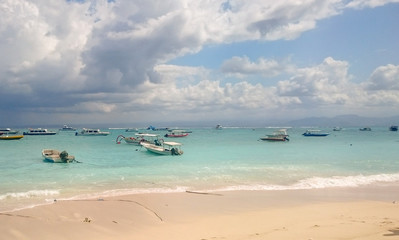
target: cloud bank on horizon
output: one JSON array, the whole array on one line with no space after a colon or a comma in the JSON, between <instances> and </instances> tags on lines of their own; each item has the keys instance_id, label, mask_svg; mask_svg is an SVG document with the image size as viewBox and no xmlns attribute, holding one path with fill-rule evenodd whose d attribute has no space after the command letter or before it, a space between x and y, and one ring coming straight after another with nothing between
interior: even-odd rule
<instances>
[{"instance_id":1,"label":"cloud bank on horizon","mask_svg":"<svg viewBox=\"0 0 399 240\"><path fill-rule=\"evenodd\" d=\"M353 113L368 116L391 116L399 113L399 34L396 26L399 21L399 0L290 0L284 1L246 0L130 0L53 1L43 0L3 0L0 4L0 96L1 125L17 124L96 123L124 123L166 121L221 121L229 119L246 120L285 119L309 116L330 116Z\"/></svg>"}]
</instances>

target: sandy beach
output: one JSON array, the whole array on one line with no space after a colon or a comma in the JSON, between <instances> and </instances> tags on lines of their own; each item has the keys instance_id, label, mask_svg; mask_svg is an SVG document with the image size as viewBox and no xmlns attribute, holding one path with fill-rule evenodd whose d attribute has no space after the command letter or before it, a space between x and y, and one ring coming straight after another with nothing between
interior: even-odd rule
<instances>
[{"instance_id":1,"label":"sandy beach","mask_svg":"<svg viewBox=\"0 0 399 240\"><path fill-rule=\"evenodd\" d=\"M253 240L262 239L388 239L399 239L399 187L381 187L288 191L238 191L210 193L200 192L142 194L85 200L63 201L56 200L53 204L0 214L0 223L1 239L75 239L96 239L100 240L113 239L170 239L179 240L230 239L234 240L243 239Z\"/></svg>"}]
</instances>

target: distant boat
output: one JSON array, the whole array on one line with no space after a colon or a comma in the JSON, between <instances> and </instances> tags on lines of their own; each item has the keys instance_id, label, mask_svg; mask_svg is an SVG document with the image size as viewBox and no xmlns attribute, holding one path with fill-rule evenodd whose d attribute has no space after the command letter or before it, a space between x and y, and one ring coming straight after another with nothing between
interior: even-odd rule
<instances>
[{"instance_id":1,"label":"distant boat","mask_svg":"<svg viewBox=\"0 0 399 240\"><path fill-rule=\"evenodd\" d=\"M116 140L116 143L119 144L121 143L121 140L124 140L126 143L138 146L140 146L142 142L151 143L153 143L153 145L158 138L159 136L160 135L156 134L138 133L134 135L136 136L134 137L126 137L122 135L119 135Z\"/></svg>"},{"instance_id":2,"label":"distant boat","mask_svg":"<svg viewBox=\"0 0 399 240\"><path fill-rule=\"evenodd\" d=\"M149 126L147 129L147 130L160 131L166 131L170 129L168 128L157 128L153 126Z\"/></svg>"},{"instance_id":3,"label":"distant boat","mask_svg":"<svg viewBox=\"0 0 399 240\"><path fill-rule=\"evenodd\" d=\"M329 135L329 133L325 133L320 131L321 130L306 130L306 132L301 135L306 136L320 137L324 137Z\"/></svg>"},{"instance_id":4,"label":"distant boat","mask_svg":"<svg viewBox=\"0 0 399 240\"><path fill-rule=\"evenodd\" d=\"M217 124L215 128L218 130L219 130L223 129L222 125L218 124L218 126Z\"/></svg>"},{"instance_id":5,"label":"distant boat","mask_svg":"<svg viewBox=\"0 0 399 240\"><path fill-rule=\"evenodd\" d=\"M43 149L42 152L42 154L44 161L56 163L69 163L75 161L75 157L71 155L70 155L65 151L60 152L60 151L53 149Z\"/></svg>"},{"instance_id":6,"label":"distant boat","mask_svg":"<svg viewBox=\"0 0 399 240\"><path fill-rule=\"evenodd\" d=\"M260 140L267 141L289 141L288 136L286 129L281 129L276 131L275 131L271 134L267 135L264 137L260 138Z\"/></svg>"},{"instance_id":7,"label":"distant boat","mask_svg":"<svg viewBox=\"0 0 399 240\"><path fill-rule=\"evenodd\" d=\"M138 128L128 128L124 131L127 132L138 132L139 131Z\"/></svg>"},{"instance_id":8,"label":"distant boat","mask_svg":"<svg viewBox=\"0 0 399 240\"><path fill-rule=\"evenodd\" d=\"M3 134L16 134L20 131L16 130L13 130L9 128L1 128L0 131L0 135Z\"/></svg>"},{"instance_id":9,"label":"distant boat","mask_svg":"<svg viewBox=\"0 0 399 240\"><path fill-rule=\"evenodd\" d=\"M57 132L51 131L49 131L46 129L39 128L35 129L30 128L29 130L28 128L28 132L23 132L23 135L55 135L56 133Z\"/></svg>"},{"instance_id":10,"label":"distant boat","mask_svg":"<svg viewBox=\"0 0 399 240\"><path fill-rule=\"evenodd\" d=\"M334 126L333 131L341 131L343 129L340 127L335 127Z\"/></svg>"},{"instance_id":11,"label":"distant boat","mask_svg":"<svg viewBox=\"0 0 399 240\"><path fill-rule=\"evenodd\" d=\"M361 128L358 130L363 131L371 131L371 128L369 127L363 127L365 128Z\"/></svg>"},{"instance_id":12,"label":"distant boat","mask_svg":"<svg viewBox=\"0 0 399 240\"><path fill-rule=\"evenodd\" d=\"M23 135L11 135L11 136L7 134L5 135L0 135L0 140L18 140L24 137Z\"/></svg>"},{"instance_id":13,"label":"distant boat","mask_svg":"<svg viewBox=\"0 0 399 240\"><path fill-rule=\"evenodd\" d=\"M98 129L89 129L83 128L82 131L78 132L75 133L75 136L106 136L110 134L110 132L103 132Z\"/></svg>"},{"instance_id":14,"label":"distant boat","mask_svg":"<svg viewBox=\"0 0 399 240\"><path fill-rule=\"evenodd\" d=\"M76 128L70 127L66 125L63 126L63 127L58 130L63 131L76 131Z\"/></svg>"},{"instance_id":15,"label":"distant boat","mask_svg":"<svg viewBox=\"0 0 399 240\"><path fill-rule=\"evenodd\" d=\"M176 130L173 130L169 133L165 134L164 137L176 137L174 138L181 137L185 137L189 135L188 133L183 130L179 130L175 129Z\"/></svg>"},{"instance_id":16,"label":"distant boat","mask_svg":"<svg viewBox=\"0 0 399 240\"><path fill-rule=\"evenodd\" d=\"M390 127L389 130L392 131L398 131L398 126L394 125Z\"/></svg>"},{"instance_id":17,"label":"distant boat","mask_svg":"<svg viewBox=\"0 0 399 240\"><path fill-rule=\"evenodd\" d=\"M173 142L165 142L161 141L159 144L141 143L141 145L147 149L147 151L158 154L163 155L182 155L183 153L183 151L181 149L181 143Z\"/></svg>"}]
</instances>

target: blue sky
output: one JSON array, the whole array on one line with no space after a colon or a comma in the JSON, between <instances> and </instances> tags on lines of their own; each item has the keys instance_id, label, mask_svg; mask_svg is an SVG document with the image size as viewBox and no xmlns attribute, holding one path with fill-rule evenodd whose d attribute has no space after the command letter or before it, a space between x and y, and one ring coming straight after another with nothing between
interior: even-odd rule
<instances>
[{"instance_id":1,"label":"blue sky","mask_svg":"<svg viewBox=\"0 0 399 240\"><path fill-rule=\"evenodd\" d=\"M0 2L0 52L0 112L0 126L11 126L81 124L87 123L116 125L161 122L233 122L264 122L320 116L329 117L346 114L355 114L368 117L387 117L399 114L399 32L396 27L399 20L399 0L304 0L300 1L230 0L203 1L199 0L148 1L106 0L77 1L16 0Z\"/></svg>"}]
</instances>

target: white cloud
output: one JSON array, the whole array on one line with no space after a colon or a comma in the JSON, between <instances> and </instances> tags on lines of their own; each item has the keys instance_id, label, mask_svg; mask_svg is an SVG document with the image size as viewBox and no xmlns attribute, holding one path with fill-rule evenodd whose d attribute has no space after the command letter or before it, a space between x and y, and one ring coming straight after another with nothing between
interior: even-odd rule
<instances>
[{"instance_id":1,"label":"white cloud","mask_svg":"<svg viewBox=\"0 0 399 240\"><path fill-rule=\"evenodd\" d=\"M389 3L395 3L399 2L399 0L354 0L347 3L346 7L351 8L361 9L362 8L372 8L382 6Z\"/></svg>"},{"instance_id":2,"label":"white cloud","mask_svg":"<svg viewBox=\"0 0 399 240\"><path fill-rule=\"evenodd\" d=\"M370 90L384 90L388 91L392 90L397 91L399 90L399 65L396 66L391 64L387 64L389 65L379 67L374 71L370 77L369 81L366 84L366 88Z\"/></svg>"},{"instance_id":3,"label":"white cloud","mask_svg":"<svg viewBox=\"0 0 399 240\"><path fill-rule=\"evenodd\" d=\"M305 0L301 1L227 0L156 0L112 1L102 0L82 1L4 0L0 3L0 94L0 109L21 108L25 111L72 112L95 112L108 113L143 112L150 107L166 114L170 111L197 113L203 111L218 113L226 111L233 115L245 111L272 111L277 108L289 108L299 106L320 106L324 104L349 104L350 100L360 104L367 102L371 98L374 102L397 101L397 95L387 89L398 89L398 67L389 65L376 69L366 86L353 84L348 73L349 63L328 57L320 65L298 68L288 61L279 61L261 57L254 61L246 57L234 57L225 61L221 69L222 73L199 67L184 67L165 64L168 60L191 53L195 53L208 44L219 44L252 40L291 40L316 27L317 21L339 14L345 7L352 8L373 7L396 1L375 1ZM248 79L252 76L271 77L291 76L273 86L265 86L260 83L253 83ZM228 78L236 76L242 78L232 83L226 83Z\"/></svg>"}]
</instances>

